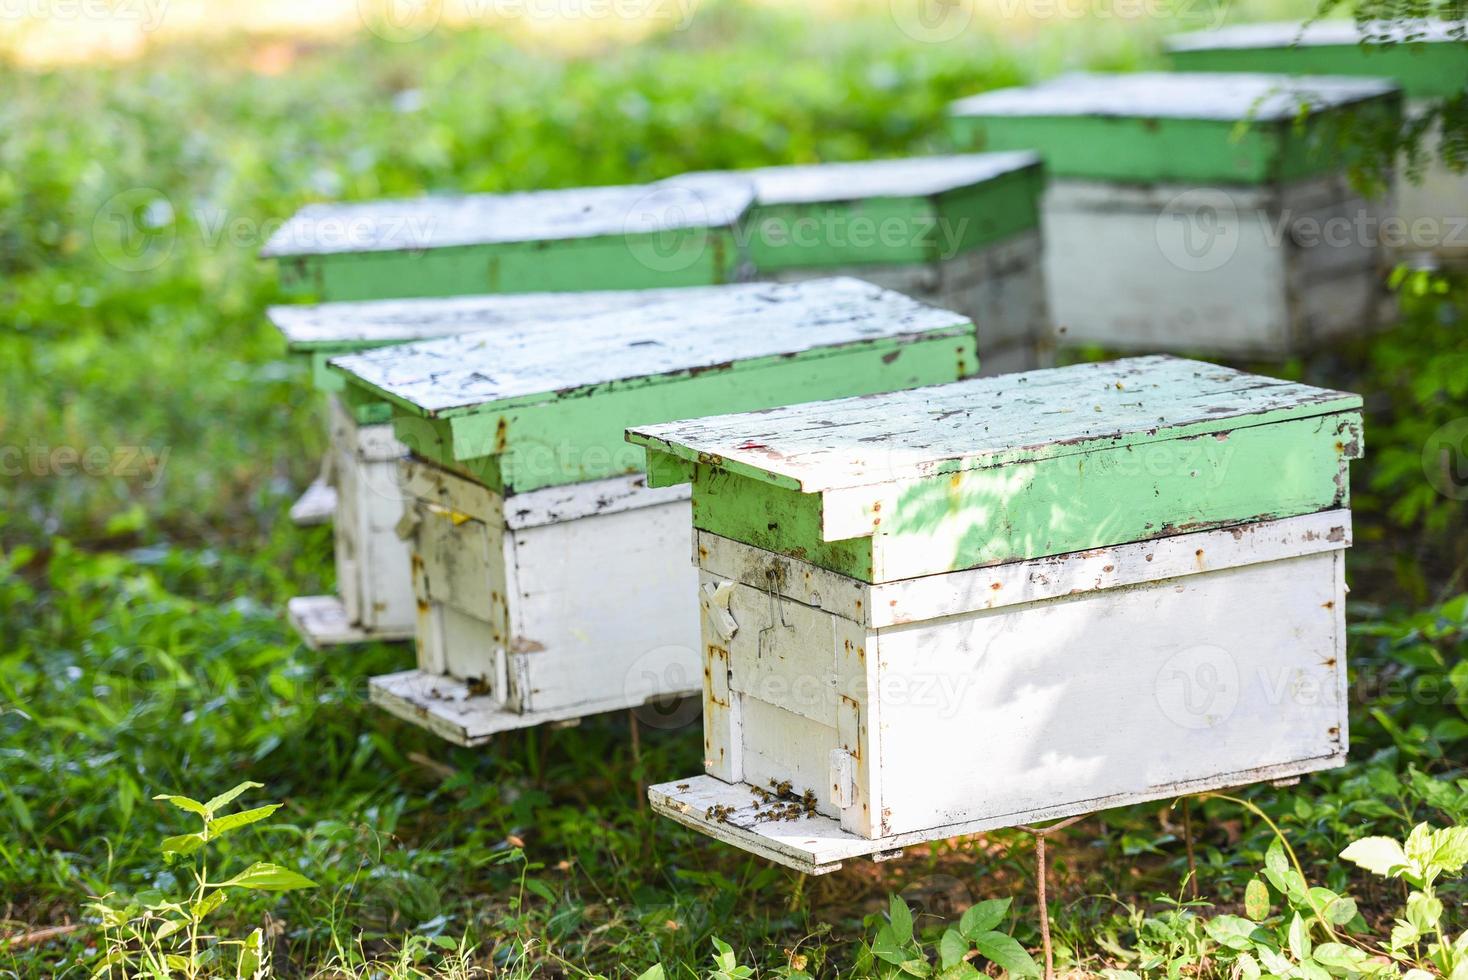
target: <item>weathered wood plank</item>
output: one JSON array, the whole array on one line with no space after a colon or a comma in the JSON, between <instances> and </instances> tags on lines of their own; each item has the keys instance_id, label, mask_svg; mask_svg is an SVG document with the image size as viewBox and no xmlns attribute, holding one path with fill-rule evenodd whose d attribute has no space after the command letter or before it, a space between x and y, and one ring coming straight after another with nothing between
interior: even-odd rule
<instances>
[{"instance_id":1,"label":"weathered wood plank","mask_svg":"<svg viewBox=\"0 0 1468 980\"><path fill-rule=\"evenodd\" d=\"M1130 586L1202 572L1345 549L1352 545L1350 510L1337 509L1302 516L1253 523L951 573L870 585L793 557L777 554L704 531L696 532L696 559L707 577L741 583L752 588L773 588L781 598L819 609L866 628L879 629L1089 592Z\"/></svg>"},{"instance_id":2,"label":"weathered wood plank","mask_svg":"<svg viewBox=\"0 0 1468 980\"><path fill-rule=\"evenodd\" d=\"M1142 794L1125 794L1051 806L997 817L967 821L919 831L868 838L843 830L839 820L819 815L800 816L793 820L773 819L774 807L760 802L747 783L729 784L707 774L650 786L647 796L654 811L690 828L781 865L809 874L824 874L839 870L844 861L865 857L880 861L885 854L920 844L1018 825L1029 825L1122 806L1262 782L1290 779L1344 765L1345 753L1334 756L1217 775Z\"/></svg>"},{"instance_id":3,"label":"weathered wood plank","mask_svg":"<svg viewBox=\"0 0 1468 980\"><path fill-rule=\"evenodd\" d=\"M1137 72L1131 73L1072 73L1031 86L995 90L959 100L952 106L955 113L1039 117L1095 116L1103 117L1213 120L1230 122L1295 120L1304 104L1312 114L1390 94L1396 87L1386 80L1321 77L1297 78L1278 74Z\"/></svg>"},{"instance_id":4,"label":"weathered wood plank","mask_svg":"<svg viewBox=\"0 0 1468 980\"><path fill-rule=\"evenodd\" d=\"M732 225L753 201L753 190L747 181L706 179L694 187L667 182L654 184L561 189L499 194L435 195L406 199L309 205L298 212L270 238L260 254L266 258L386 251L416 252L459 246L529 243L652 233L680 229Z\"/></svg>"},{"instance_id":5,"label":"weathered wood plank","mask_svg":"<svg viewBox=\"0 0 1468 980\"><path fill-rule=\"evenodd\" d=\"M1159 356L1080 365L770 410L630 428L629 441L690 461L715 460L721 469L808 493L1037 461L1105 448L1136 447L1291 420L1360 411L1360 396L1250 374L1202 362Z\"/></svg>"},{"instance_id":6,"label":"weathered wood plank","mask_svg":"<svg viewBox=\"0 0 1468 980\"><path fill-rule=\"evenodd\" d=\"M334 596L304 596L291 598L287 604L288 621L311 650L321 650L328 647L373 642L396 642L412 639L412 630L384 630L368 629L351 622L340 597Z\"/></svg>"},{"instance_id":7,"label":"weathered wood plank","mask_svg":"<svg viewBox=\"0 0 1468 980\"><path fill-rule=\"evenodd\" d=\"M937 332L955 337L973 329L961 315L925 306L895 293L847 278L768 286L718 295L706 303L675 303L569 321L559 328L480 333L335 358L331 363L351 380L408 409L433 418L528 405L689 377L726 366L750 369L765 361L803 355L821 356L846 345L898 342ZM710 331L717 331L717 343L711 342Z\"/></svg>"},{"instance_id":8,"label":"weathered wood plank","mask_svg":"<svg viewBox=\"0 0 1468 980\"><path fill-rule=\"evenodd\" d=\"M1396 79L1410 98L1448 97L1461 91L1468 72L1468 49L1452 24L1438 20L1417 20L1400 23L1374 22L1362 26L1351 20L1259 23L1174 35L1164 41L1172 65L1180 70L1209 72L1224 71L1277 72L1300 75L1365 76Z\"/></svg>"},{"instance_id":9,"label":"weathered wood plank","mask_svg":"<svg viewBox=\"0 0 1468 980\"><path fill-rule=\"evenodd\" d=\"M1050 175L1141 183L1156 181L1219 181L1252 185L1340 171L1337 125L1358 119L1393 119L1400 111L1400 89L1391 81L1235 73L1070 74L1029 87L994 90L953 103L949 125L960 145L993 150L1032 148L1041 152Z\"/></svg>"},{"instance_id":10,"label":"weathered wood plank","mask_svg":"<svg viewBox=\"0 0 1468 980\"><path fill-rule=\"evenodd\" d=\"M731 295L760 288L757 283L736 285L637 290L596 290L584 292L515 293L420 299L393 299L270 306L266 311L267 320L278 329L292 352L322 351L337 353L483 331L509 329L517 325L530 327L620 310L630 310L672 301L697 301L723 293Z\"/></svg>"}]
</instances>

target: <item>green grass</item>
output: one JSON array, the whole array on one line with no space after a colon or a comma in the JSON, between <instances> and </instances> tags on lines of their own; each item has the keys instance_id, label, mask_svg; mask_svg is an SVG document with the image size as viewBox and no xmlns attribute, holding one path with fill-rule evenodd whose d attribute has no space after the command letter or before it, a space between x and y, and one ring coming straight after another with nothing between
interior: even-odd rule
<instances>
[{"instance_id":1,"label":"green grass","mask_svg":"<svg viewBox=\"0 0 1468 980\"><path fill-rule=\"evenodd\" d=\"M918 908L920 937L982 897L1015 897L1002 928L1037 946L1031 842L1015 832L918 848L901 860L807 880L643 813L637 785L699 770L696 729L645 727L636 761L625 715L590 718L578 728L506 734L481 751L457 750L369 706L366 677L406 666L410 652L389 646L316 654L300 646L279 615L288 597L330 588L330 530L291 528L284 510L313 472L322 441L319 407L260 311L277 298L273 270L253 257L273 225L308 200L639 181L699 169L943 150L941 108L949 98L1071 67L1133 68L1152 64L1150 40L1169 26L1074 21L1022 41L982 29L942 46L912 42L880 17L811 25L795 15L711 3L688 30L581 60L518 49L486 32L439 32L411 46L364 40L300 50L283 77L252 72L250 45L158 50L138 64L40 72L0 69L0 287L6 329L0 333L0 489L0 935L81 921L88 927L52 942L0 952L0 975L87 977L99 935L83 918L88 896L146 897L185 891L185 872L158 857L157 839L191 829L156 793L207 797L249 777L284 808L219 847L224 866L271 859L319 881L317 890L231 899L218 922L233 937L264 925L280 975L408 976L456 957L506 973L634 975L659 962L672 977L712 971L715 936L730 943L739 962L770 972L800 961L814 975L871 971L862 954L895 892ZM1309 377L1368 394L1368 460L1357 470L1359 542L1352 556L1357 761L1346 771L1251 795L1287 831L1312 879L1362 896L1371 929L1398 894L1335 859L1344 844L1368 831L1402 835L1415 819L1468 820L1465 630L1463 505L1433 493L1420 468L1422 442L1440 424L1468 414L1468 361L1462 285L1417 297L1400 332L1310 367ZM1168 959L1204 976L1228 973L1194 909L1178 911L1158 896L1187 896L1180 810L1157 806L1101 813L1052 844L1053 910L1061 964L1165 974ZM1216 799L1194 806L1201 896L1234 912L1271 839L1261 820ZM119 241L117 213L151 230Z\"/></svg>"}]
</instances>

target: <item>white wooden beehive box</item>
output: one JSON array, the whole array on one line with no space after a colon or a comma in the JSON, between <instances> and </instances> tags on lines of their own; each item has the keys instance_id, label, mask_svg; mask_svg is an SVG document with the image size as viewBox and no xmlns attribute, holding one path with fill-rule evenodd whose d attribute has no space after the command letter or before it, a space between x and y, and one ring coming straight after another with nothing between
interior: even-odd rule
<instances>
[{"instance_id":1,"label":"white wooden beehive box","mask_svg":"<svg viewBox=\"0 0 1468 980\"><path fill-rule=\"evenodd\" d=\"M993 91L953 103L950 123L960 143L991 149L1036 149L1050 174L1043 212L1046 278L1056 344L1096 344L1119 350L1202 352L1236 356L1281 357L1372 328L1389 316L1384 250L1364 232L1391 210L1388 202L1365 200L1350 186L1337 142L1347 126L1394 125L1400 110L1400 89L1387 80L1232 73L1071 74L1033 87Z\"/></svg>"},{"instance_id":2,"label":"white wooden beehive box","mask_svg":"<svg viewBox=\"0 0 1468 980\"><path fill-rule=\"evenodd\" d=\"M1447 22L1435 20L1358 24L1353 21L1280 22L1243 25L1172 36L1166 45L1171 62L1180 70L1269 72L1390 78L1402 86L1409 116L1422 116L1438 101L1460 95L1468 81L1468 47ZM1384 248L1405 254L1426 254L1455 265L1468 261L1468 175L1451 171L1439 158L1441 127L1435 125L1424 140L1424 170L1414 178L1403 160L1398 168L1394 197L1396 225L1377 230Z\"/></svg>"},{"instance_id":3,"label":"white wooden beehive box","mask_svg":"<svg viewBox=\"0 0 1468 980\"><path fill-rule=\"evenodd\" d=\"M1038 156L1026 151L770 167L714 174L716 179L741 178L752 182L756 201L738 225L741 250L753 276L787 282L830 275L851 275L964 314L984 327L980 339L980 374L993 374L1033 368L1048 359L1049 331L1046 312L1039 214L1045 178ZM697 181L710 175L692 174L676 180Z\"/></svg>"},{"instance_id":4,"label":"white wooden beehive box","mask_svg":"<svg viewBox=\"0 0 1468 980\"><path fill-rule=\"evenodd\" d=\"M706 775L651 787L653 807L675 820L789 866L819 874L857 855L883 856L914 843L1259 780L1287 778L1343 763L1346 747L1343 549L1351 543L1347 461L1360 454L1360 398L1181 359L1146 357L961 382L912 391L630 429L629 440L648 449L649 481L661 487L691 481L702 625Z\"/></svg>"},{"instance_id":5,"label":"white wooden beehive box","mask_svg":"<svg viewBox=\"0 0 1468 980\"><path fill-rule=\"evenodd\" d=\"M417 615L418 669L372 680L377 703L460 744L477 745L499 732L695 692L699 686L696 583L685 559L692 542L686 489L648 489L642 474L642 453L622 439L627 424L721 411L764 408L805 398L890 390L969 376L976 362L973 324L965 318L856 280L834 279L782 285L750 285L728 293L514 331L493 331L340 357L330 362L354 388L392 404L395 434L414 454L402 469L407 502L399 529L410 544Z\"/></svg>"},{"instance_id":6,"label":"white wooden beehive box","mask_svg":"<svg viewBox=\"0 0 1468 980\"><path fill-rule=\"evenodd\" d=\"M288 603L288 618L312 648L360 642L405 640L412 637L417 617L411 587L408 547L395 530L402 511L397 462L408 450L393 436L389 404L349 389L339 375L327 369L329 359L346 353L486 330L522 331L543 324L683 299L736 293L753 287L737 285L669 289L487 295L437 299L383 300L269 307L267 319L280 330L292 355L309 360L313 385L328 395L328 449L321 476L292 511L306 523L320 523L335 517L334 542L337 594L295 597Z\"/></svg>"}]
</instances>

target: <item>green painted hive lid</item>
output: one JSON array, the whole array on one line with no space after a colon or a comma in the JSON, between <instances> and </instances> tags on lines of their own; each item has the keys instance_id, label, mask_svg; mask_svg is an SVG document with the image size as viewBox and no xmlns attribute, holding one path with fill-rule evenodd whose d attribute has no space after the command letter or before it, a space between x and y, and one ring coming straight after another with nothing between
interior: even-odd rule
<instances>
[{"instance_id":1,"label":"green painted hive lid","mask_svg":"<svg viewBox=\"0 0 1468 980\"><path fill-rule=\"evenodd\" d=\"M1043 174L1038 155L1025 151L770 167L712 174L691 174L679 180L695 181L710 177L740 177L754 184L756 202L744 224L747 255L754 268L763 274L789 268L906 264L940 261L1038 226Z\"/></svg>"},{"instance_id":2,"label":"green painted hive lid","mask_svg":"<svg viewBox=\"0 0 1468 980\"><path fill-rule=\"evenodd\" d=\"M518 324L532 325L620 310L629 310L677 299L690 300L751 287L732 285L662 289L479 295L459 297L279 305L266 308L267 320L280 331L292 353L341 353L507 327Z\"/></svg>"},{"instance_id":3,"label":"green painted hive lid","mask_svg":"<svg viewBox=\"0 0 1468 980\"><path fill-rule=\"evenodd\" d=\"M774 406L800 400L884 391L966 377L976 369L975 328L969 319L857 280L838 277L786 285L752 284L685 300L548 324L522 325L343 356L329 362L357 390L392 404L397 435L420 455L463 469L489 485L515 492L641 471L643 455L622 440L629 424Z\"/></svg>"},{"instance_id":4,"label":"green painted hive lid","mask_svg":"<svg viewBox=\"0 0 1468 980\"><path fill-rule=\"evenodd\" d=\"M730 179L686 185L666 181L649 185L587 188L308 206L296 214L270 239L261 255L280 259L279 282L285 292L331 301L440 297L481 294L654 288L712 285L736 281L739 260L736 236L738 221L753 201L753 188L745 181Z\"/></svg>"},{"instance_id":5,"label":"green painted hive lid","mask_svg":"<svg viewBox=\"0 0 1468 980\"><path fill-rule=\"evenodd\" d=\"M1174 65L1183 69L1209 71L1264 71L1289 73L1385 77L1395 79L1409 96L1419 98L1449 96L1461 93L1468 84L1468 45L1462 27L1438 20L1413 20L1400 23L1337 21L1259 23L1174 35L1164 43Z\"/></svg>"},{"instance_id":6,"label":"green painted hive lid","mask_svg":"<svg viewBox=\"0 0 1468 980\"><path fill-rule=\"evenodd\" d=\"M1327 138L1340 134L1322 123L1344 123L1366 114L1397 114L1400 90L1391 80L1217 72L1070 74L1033 86L992 91L953 102L950 108L952 126L958 139L987 150L1034 149L1040 152L1050 173L1055 176L1139 182L1163 180L1211 180L1252 183L1303 178L1341 169L1337 144ZM1241 137L1236 131L1241 123L1248 125Z\"/></svg>"},{"instance_id":7,"label":"green painted hive lid","mask_svg":"<svg viewBox=\"0 0 1468 980\"><path fill-rule=\"evenodd\" d=\"M651 184L563 189L500 194L432 195L416 198L353 203L310 204L300 210L268 240L260 255L267 258L350 253L411 251L479 245L526 245L589 238L732 226L753 201L753 191L746 181L704 181L693 187L668 181Z\"/></svg>"},{"instance_id":8,"label":"green painted hive lid","mask_svg":"<svg viewBox=\"0 0 1468 980\"><path fill-rule=\"evenodd\" d=\"M866 581L884 581L1114 545L1187 531L1315 512L1349 503L1345 460L1360 455L1360 397L1248 374L1202 362L1155 356L970 380L923 389L631 428L628 441L646 448L651 481L660 485L692 480L696 526L771 551L790 554Z\"/></svg>"}]
</instances>

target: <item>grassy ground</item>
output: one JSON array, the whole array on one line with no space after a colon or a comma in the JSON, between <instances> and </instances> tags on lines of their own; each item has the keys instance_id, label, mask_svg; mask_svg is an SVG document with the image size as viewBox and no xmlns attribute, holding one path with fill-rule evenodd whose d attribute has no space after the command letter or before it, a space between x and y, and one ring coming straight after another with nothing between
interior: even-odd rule
<instances>
[{"instance_id":1,"label":"grassy ground","mask_svg":"<svg viewBox=\"0 0 1468 980\"><path fill-rule=\"evenodd\" d=\"M315 655L298 645L279 617L287 597L330 588L330 531L291 528L284 510L312 472L322 439L317 407L260 312L276 295L272 270L252 258L274 223L308 200L622 182L695 169L941 150L941 108L949 98L1074 67L1141 68L1173 21L1062 20L1018 37L982 22L951 43L921 43L874 15L814 24L793 13L705 3L688 29L579 58L520 48L487 31L437 31L410 45L364 36L330 44L271 39L157 50L137 64L44 71L0 68L0 392L0 936L79 924L47 942L0 944L0 975L88 976L101 943L88 896L151 899L187 890L188 872L159 858L158 839L192 829L189 815L150 798L168 791L206 798L248 777L266 785L240 802L284 801L282 810L219 846L225 870L268 859L313 877L317 889L232 898L214 921L223 936L262 928L280 975L409 976L424 971L631 975L661 963L670 977L713 972L715 936L760 972L874 973L892 942L889 895L904 896L930 949L939 929L979 899L1014 897L997 928L1036 947L1032 842L1012 832L915 849L902 860L805 880L643 813L637 783L698 771L696 729L645 725L637 764L624 715L592 718L578 728L504 735L483 751L458 751L369 707L364 679L405 665L410 653L391 646ZM1358 546L1351 558L1356 760L1348 770L1249 797L1287 834L1312 882L1357 896L1362 914L1345 927L1367 945L1383 940L1402 894L1336 857L1346 843L1369 832L1403 837L1415 821L1468 822L1465 629L1463 504L1434 490L1422 466L1423 444L1440 425L1468 415L1468 360L1462 284L1422 279L1407 282L1408 319L1394 335L1314 364L1271 368L1367 393L1369 459L1357 469ZM1262 816L1227 800L1194 803L1200 906L1191 906L1180 808L1161 805L1101 813L1052 843L1054 918L1061 966L1152 975L1227 975L1238 966L1217 917L1240 911L1273 836ZM1288 927L1288 882L1275 888L1272 927ZM1448 916L1462 930L1461 892L1447 886Z\"/></svg>"}]
</instances>

